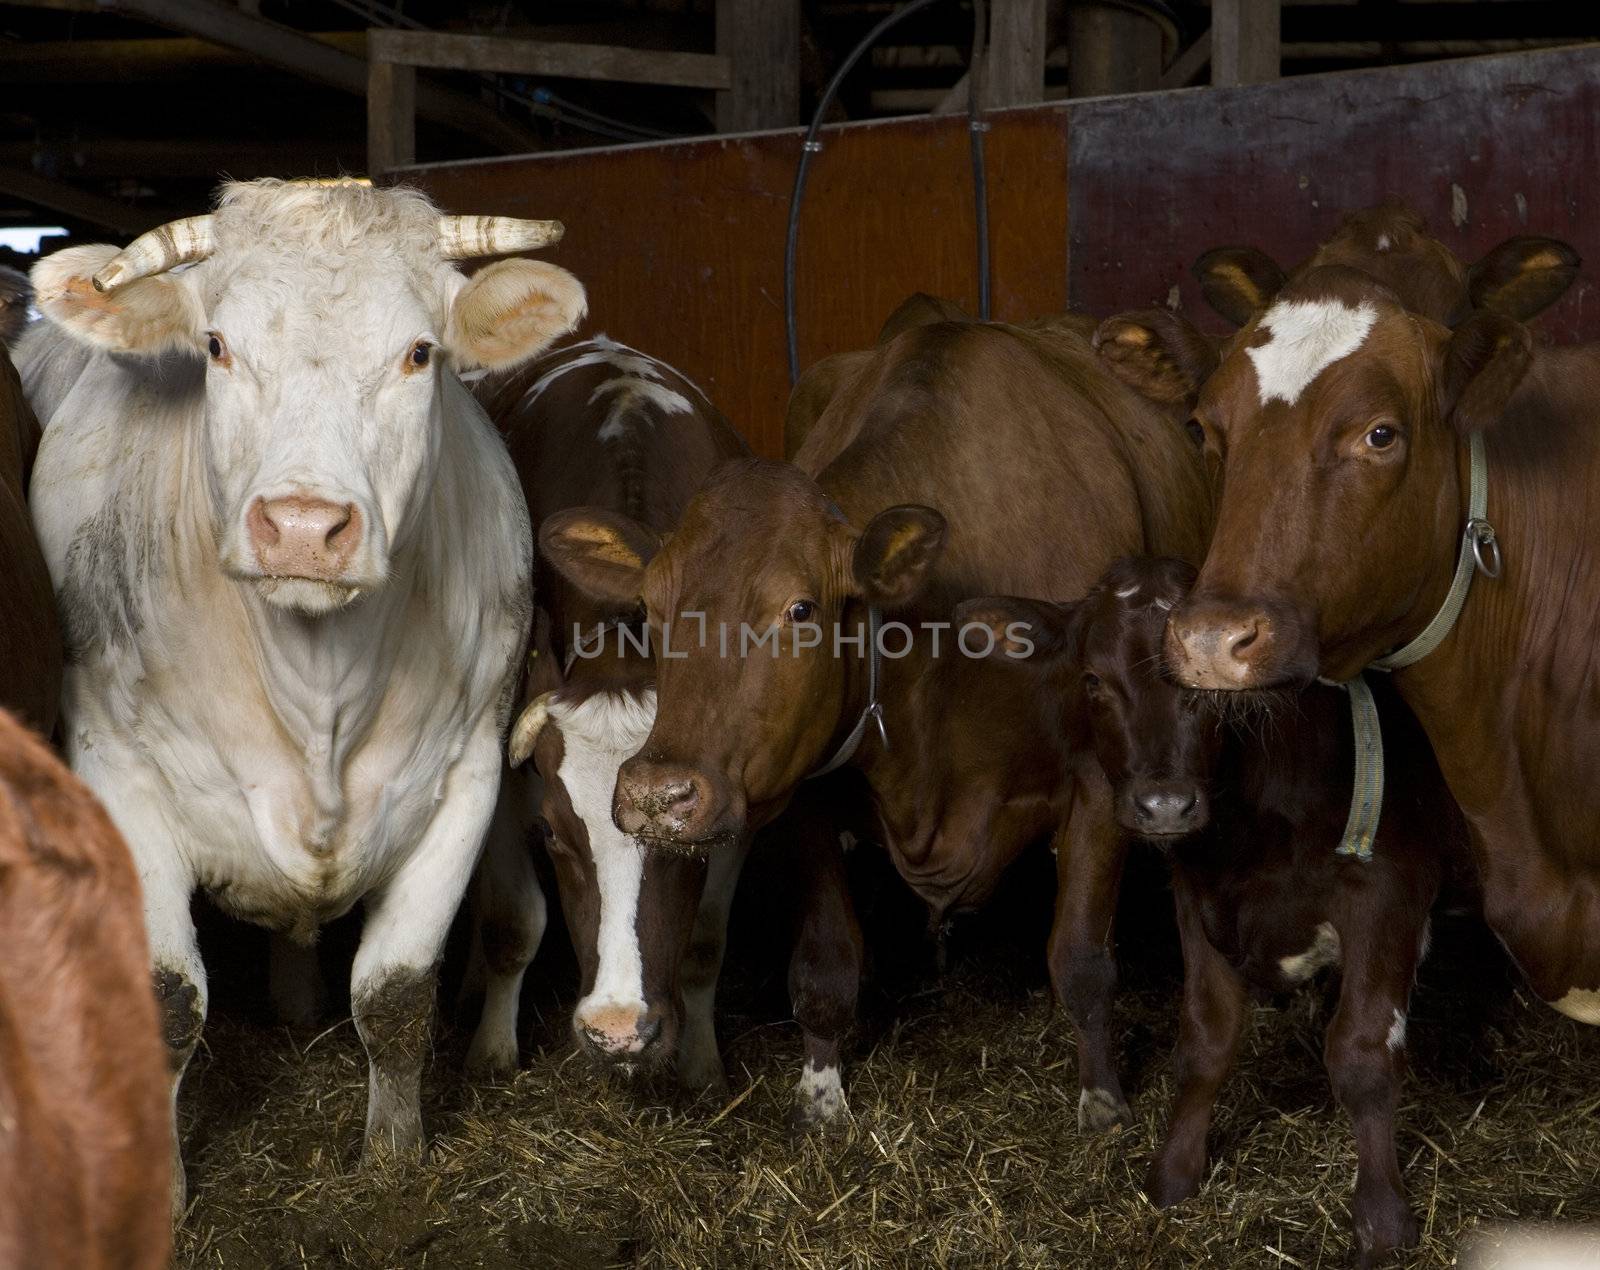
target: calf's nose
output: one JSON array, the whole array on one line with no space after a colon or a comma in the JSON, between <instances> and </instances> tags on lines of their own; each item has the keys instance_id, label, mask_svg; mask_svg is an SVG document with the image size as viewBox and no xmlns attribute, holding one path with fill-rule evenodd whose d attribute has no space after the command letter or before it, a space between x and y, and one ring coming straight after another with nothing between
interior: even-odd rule
<instances>
[{"instance_id":1,"label":"calf's nose","mask_svg":"<svg viewBox=\"0 0 1600 1270\"><path fill-rule=\"evenodd\" d=\"M342 504L306 496L293 496L270 500L255 499L247 516L247 529L260 568L269 576L335 581L345 572L361 542L363 528L359 509L353 504Z\"/></svg>"},{"instance_id":2,"label":"calf's nose","mask_svg":"<svg viewBox=\"0 0 1600 1270\"><path fill-rule=\"evenodd\" d=\"M635 1058L645 1053L658 1043L663 1025L658 1011L629 1004L606 1003L590 1007L580 1005L577 1015L578 1030L586 1043L599 1055L617 1058Z\"/></svg>"},{"instance_id":3,"label":"calf's nose","mask_svg":"<svg viewBox=\"0 0 1600 1270\"><path fill-rule=\"evenodd\" d=\"M1275 628L1272 620L1266 613L1213 606L1176 612L1167 625L1165 644L1168 666L1180 682L1189 687L1216 690L1237 690L1251 687L1267 677L1264 669L1275 646Z\"/></svg>"},{"instance_id":4,"label":"calf's nose","mask_svg":"<svg viewBox=\"0 0 1600 1270\"><path fill-rule=\"evenodd\" d=\"M1198 827L1201 820L1201 802L1198 791L1192 787L1176 786L1161 786L1140 791L1134 798L1135 813L1141 832L1157 834L1177 834L1191 832Z\"/></svg>"}]
</instances>

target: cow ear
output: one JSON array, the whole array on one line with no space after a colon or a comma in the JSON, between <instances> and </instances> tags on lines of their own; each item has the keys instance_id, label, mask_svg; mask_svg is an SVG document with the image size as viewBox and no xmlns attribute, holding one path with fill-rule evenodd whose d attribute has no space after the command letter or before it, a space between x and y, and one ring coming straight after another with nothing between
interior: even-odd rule
<instances>
[{"instance_id":1,"label":"cow ear","mask_svg":"<svg viewBox=\"0 0 1600 1270\"><path fill-rule=\"evenodd\" d=\"M1496 424L1531 363L1532 339L1527 327L1499 314L1483 312L1471 315L1451 332L1445 347L1440 376L1441 412L1462 436L1490 429Z\"/></svg>"},{"instance_id":2,"label":"cow ear","mask_svg":"<svg viewBox=\"0 0 1600 1270\"><path fill-rule=\"evenodd\" d=\"M890 507L874 517L854 545L851 566L856 592L876 607L893 609L907 604L919 594L943 551L947 527L944 517L933 509L915 504Z\"/></svg>"},{"instance_id":3,"label":"cow ear","mask_svg":"<svg viewBox=\"0 0 1600 1270\"><path fill-rule=\"evenodd\" d=\"M565 509L548 517L541 526L538 540L542 553L567 580L591 598L621 608L633 608L641 598L645 568L661 546L662 538L654 531L625 516L602 508L582 507Z\"/></svg>"},{"instance_id":4,"label":"cow ear","mask_svg":"<svg viewBox=\"0 0 1600 1270\"><path fill-rule=\"evenodd\" d=\"M1200 283L1205 300L1217 312L1236 326L1243 327L1258 312L1267 306L1285 283L1285 274L1279 265L1259 249L1247 247L1222 247L1206 252L1194 264L1193 273Z\"/></svg>"},{"instance_id":5,"label":"cow ear","mask_svg":"<svg viewBox=\"0 0 1600 1270\"><path fill-rule=\"evenodd\" d=\"M1007 663L1038 659L1059 659L1076 654L1078 605L1052 603L1018 597L992 596L963 601L955 610L954 622L962 651L972 655L986 654L989 659ZM981 632L987 629L987 639Z\"/></svg>"},{"instance_id":6,"label":"cow ear","mask_svg":"<svg viewBox=\"0 0 1600 1270\"><path fill-rule=\"evenodd\" d=\"M972 317L956 303L921 292L916 292L903 301L885 320L875 340L875 345L883 345L909 329L941 322L972 322Z\"/></svg>"},{"instance_id":7,"label":"cow ear","mask_svg":"<svg viewBox=\"0 0 1600 1270\"><path fill-rule=\"evenodd\" d=\"M1182 316L1157 308L1116 315L1100 323L1091 341L1100 358L1120 380L1150 400L1162 404L1192 404L1202 384L1216 370L1219 358L1213 343Z\"/></svg>"},{"instance_id":8,"label":"cow ear","mask_svg":"<svg viewBox=\"0 0 1600 1270\"><path fill-rule=\"evenodd\" d=\"M1525 321L1543 310L1560 298L1576 278L1581 262L1577 250L1561 240L1539 236L1518 236L1503 242L1470 267L1468 274L1468 289L1473 307Z\"/></svg>"},{"instance_id":9,"label":"cow ear","mask_svg":"<svg viewBox=\"0 0 1600 1270\"><path fill-rule=\"evenodd\" d=\"M64 249L36 263L31 272L36 305L44 316L78 340L95 347L123 353L155 355L177 347L197 353L205 322L198 294L187 272L146 277L103 293L95 289L91 277L119 253L115 246L99 244Z\"/></svg>"},{"instance_id":10,"label":"cow ear","mask_svg":"<svg viewBox=\"0 0 1600 1270\"><path fill-rule=\"evenodd\" d=\"M569 272L548 262L510 258L485 266L458 288L451 303L444 341L459 369L504 370L532 358L558 338L574 330L587 313L587 298L582 284Z\"/></svg>"}]
</instances>

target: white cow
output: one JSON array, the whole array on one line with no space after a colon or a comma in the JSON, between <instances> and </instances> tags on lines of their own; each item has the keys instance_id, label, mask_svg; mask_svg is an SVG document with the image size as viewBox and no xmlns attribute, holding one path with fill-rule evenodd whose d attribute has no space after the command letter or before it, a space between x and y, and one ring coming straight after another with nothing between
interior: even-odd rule
<instances>
[{"instance_id":1,"label":"white cow","mask_svg":"<svg viewBox=\"0 0 1600 1270\"><path fill-rule=\"evenodd\" d=\"M528 623L531 544L526 508L502 442L454 372L517 365L572 328L586 310L582 285L554 265L512 258L465 277L449 260L524 250L555 240L558 224L441 215L421 193L355 184L263 181L225 186L216 213L155 229L122 252L104 245L62 250L33 269L38 307L56 329L96 350L51 413L33 477L33 507L70 645L63 709L70 762L106 804L136 856L176 1086L200 1036L208 995L188 903L199 886L228 911L309 944L320 926L362 901L366 919L352 979L353 1016L371 1062L365 1148L416 1149L422 1141L419 1093L440 950L489 826L501 773L501 741ZM23 371L52 359L30 347Z\"/></svg>"}]
</instances>

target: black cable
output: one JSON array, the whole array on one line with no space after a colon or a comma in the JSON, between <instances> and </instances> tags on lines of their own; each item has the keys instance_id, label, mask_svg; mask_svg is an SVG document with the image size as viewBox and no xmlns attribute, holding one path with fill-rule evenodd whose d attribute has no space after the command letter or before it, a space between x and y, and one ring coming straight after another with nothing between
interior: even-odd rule
<instances>
[{"instance_id":1,"label":"black cable","mask_svg":"<svg viewBox=\"0 0 1600 1270\"><path fill-rule=\"evenodd\" d=\"M991 316L990 271L987 192L985 162L984 137L989 125L980 119L980 109L987 29L985 0L974 0L974 21L973 44L969 74L968 108L969 140L973 177L979 286L979 308L981 321L989 321Z\"/></svg>"},{"instance_id":2,"label":"black cable","mask_svg":"<svg viewBox=\"0 0 1600 1270\"><path fill-rule=\"evenodd\" d=\"M816 139L824 117L836 96L842 82L859 60L883 34L905 18L937 2L937 0L910 0L907 4L885 16L867 33L846 58L825 87L806 135L797 167L789 212L784 271L785 306L789 365L791 384L798 380L799 368L796 322L795 269L800 211L811 156L822 148Z\"/></svg>"}]
</instances>

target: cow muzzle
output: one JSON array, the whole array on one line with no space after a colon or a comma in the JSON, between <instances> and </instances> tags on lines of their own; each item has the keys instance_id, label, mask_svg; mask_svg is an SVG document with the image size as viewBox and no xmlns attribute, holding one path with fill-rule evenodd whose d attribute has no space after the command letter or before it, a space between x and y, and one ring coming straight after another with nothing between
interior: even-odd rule
<instances>
[{"instance_id":1,"label":"cow muzzle","mask_svg":"<svg viewBox=\"0 0 1600 1270\"><path fill-rule=\"evenodd\" d=\"M1116 813L1118 821L1124 829L1141 837L1158 841L1192 834L1205 827L1209 820L1209 805L1204 789L1192 781L1162 781L1138 780L1132 782L1118 795Z\"/></svg>"},{"instance_id":2,"label":"cow muzzle","mask_svg":"<svg viewBox=\"0 0 1600 1270\"><path fill-rule=\"evenodd\" d=\"M574 1030L583 1048L591 1058L608 1063L634 1063L653 1062L663 1057L667 1049L667 1031L664 1010L637 1002L597 1001L587 999L579 1002L574 1015Z\"/></svg>"},{"instance_id":3,"label":"cow muzzle","mask_svg":"<svg viewBox=\"0 0 1600 1270\"><path fill-rule=\"evenodd\" d=\"M258 495L248 500L241 529L224 551L224 564L231 575L254 583L264 599L278 606L312 614L326 612L345 605L362 593L382 585L386 572L381 532L374 537L367 510L357 501L299 491L281 495Z\"/></svg>"},{"instance_id":4,"label":"cow muzzle","mask_svg":"<svg viewBox=\"0 0 1600 1270\"><path fill-rule=\"evenodd\" d=\"M703 850L723 840L733 840L743 830L744 804L724 778L691 766L647 759L640 755L627 760L619 769L613 808L614 823L625 833L653 844L685 850Z\"/></svg>"},{"instance_id":5,"label":"cow muzzle","mask_svg":"<svg viewBox=\"0 0 1600 1270\"><path fill-rule=\"evenodd\" d=\"M1238 691L1269 687L1287 676L1285 650L1297 642L1285 628L1292 625L1282 616L1251 605L1189 602L1177 609L1169 620L1165 636L1165 655L1170 672L1185 687L1207 690Z\"/></svg>"}]
</instances>

